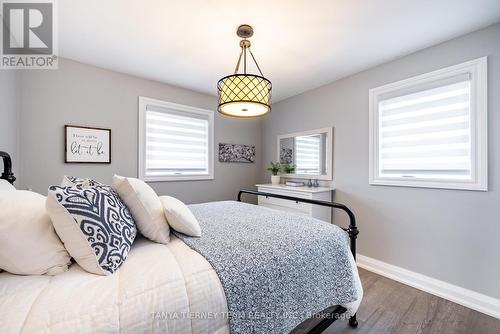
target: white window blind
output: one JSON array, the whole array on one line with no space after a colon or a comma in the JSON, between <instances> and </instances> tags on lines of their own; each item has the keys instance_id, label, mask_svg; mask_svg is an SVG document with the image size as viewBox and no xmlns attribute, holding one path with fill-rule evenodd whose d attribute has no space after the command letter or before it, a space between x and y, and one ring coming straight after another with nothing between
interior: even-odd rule
<instances>
[{"instance_id":1,"label":"white window blind","mask_svg":"<svg viewBox=\"0 0 500 334\"><path fill-rule=\"evenodd\" d=\"M310 136L299 136L295 138L295 156L296 172L300 174L320 174L321 141L320 135L312 135Z\"/></svg>"},{"instance_id":2,"label":"white window blind","mask_svg":"<svg viewBox=\"0 0 500 334\"><path fill-rule=\"evenodd\" d=\"M213 139L211 135L213 118L212 113L200 112L191 112L189 107L176 105L153 100L157 103L143 103L143 143L141 171L142 177L147 180L176 180L199 179L212 178L212 153Z\"/></svg>"},{"instance_id":3,"label":"white window blind","mask_svg":"<svg viewBox=\"0 0 500 334\"><path fill-rule=\"evenodd\" d=\"M379 132L379 167L381 176L458 179L471 179L471 146L470 87L470 79L462 79L458 82L389 99L379 102L379 119L380 123Z\"/></svg>"},{"instance_id":4,"label":"white window blind","mask_svg":"<svg viewBox=\"0 0 500 334\"><path fill-rule=\"evenodd\" d=\"M487 59L484 57L379 87L370 89L370 151L369 172L370 184L473 190L487 190Z\"/></svg>"}]
</instances>

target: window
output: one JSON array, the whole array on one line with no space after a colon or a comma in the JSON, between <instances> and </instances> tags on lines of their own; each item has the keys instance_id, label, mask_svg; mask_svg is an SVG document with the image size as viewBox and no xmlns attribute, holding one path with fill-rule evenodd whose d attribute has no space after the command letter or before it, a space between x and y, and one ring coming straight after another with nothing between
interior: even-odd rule
<instances>
[{"instance_id":1,"label":"window","mask_svg":"<svg viewBox=\"0 0 500 334\"><path fill-rule=\"evenodd\" d=\"M487 61L485 57L370 90L370 184L476 190L487 190Z\"/></svg>"},{"instance_id":2,"label":"window","mask_svg":"<svg viewBox=\"0 0 500 334\"><path fill-rule=\"evenodd\" d=\"M321 138L319 134L317 135L301 136L295 137L295 155L296 173L303 174L320 174L321 146Z\"/></svg>"},{"instance_id":3,"label":"window","mask_svg":"<svg viewBox=\"0 0 500 334\"><path fill-rule=\"evenodd\" d=\"M213 179L213 128L214 116L212 111L140 97L139 102L139 178L148 181L168 181Z\"/></svg>"}]
</instances>

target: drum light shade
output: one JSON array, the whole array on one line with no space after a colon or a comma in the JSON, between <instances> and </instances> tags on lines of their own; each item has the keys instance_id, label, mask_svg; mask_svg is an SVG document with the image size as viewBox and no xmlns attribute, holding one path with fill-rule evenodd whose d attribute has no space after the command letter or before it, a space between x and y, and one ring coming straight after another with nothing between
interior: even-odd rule
<instances>
[{"instance_id":1,"label":"drum light shade","mask_svg":"<svg viewBox=\"0 0 500 334\"><path fill-rule=\"evenodd\" d=\"M266 114L271 111L271 97L272 85L270 81L264 77L250 49L250 41L246 39L254 34L251 26L247 25L241 25L237 31L237 35L244 39L240 42L241 52L234 74L226 76L219 80L217 85L218 91L218 111L225 116L244 118L249 118L258 117ZM256 65L261 75L246 74L247 65L246 67L247 49ZM243 56L244 73L238 75L238 71Z\"/></svg>"},{"instance_id":2,"label":"drum light shade","mask_svg":"<svg viewBox=\"0 0 500 334\"><path fill-rule=\"evenodd\" d=\"M270 81L264 77L248 74L235 74L223 78L218 82L219 102L218 111L223 114L229 116L245 118L262 116L270 112L271 91L272 85Z\"/></svg>"}]
</instances>

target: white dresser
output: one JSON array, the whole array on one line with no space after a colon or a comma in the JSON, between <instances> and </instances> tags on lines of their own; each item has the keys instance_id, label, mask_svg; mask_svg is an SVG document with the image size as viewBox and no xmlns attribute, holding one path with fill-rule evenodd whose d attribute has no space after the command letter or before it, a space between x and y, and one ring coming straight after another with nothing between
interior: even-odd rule
<instances>
[{"instance_id":1,"label":"white dresser","mask_svg":"<svg viewBox=\"0 0 500 334\"><path fill-rule=\"evenodd\" d=\"M275 209L292 212L302 215L319 219L327 222L331 222L331 208L322 206L270 197L258 196L258 204L264 206ZM300 198L319 200L328 201L332 201L332 192L335 188L325 187L294 187L286 186L282 184L278 185L264 184L257 184L258 191Z\"/></svg>"}]
</instances>

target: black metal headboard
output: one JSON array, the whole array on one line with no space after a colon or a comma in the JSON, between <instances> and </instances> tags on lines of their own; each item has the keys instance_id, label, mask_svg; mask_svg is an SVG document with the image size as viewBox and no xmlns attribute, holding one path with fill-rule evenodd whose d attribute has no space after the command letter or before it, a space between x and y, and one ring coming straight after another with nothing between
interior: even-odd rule
<instances>
[{"instance_id":1,"label":"black metal headboard","mask_svg":"<svg viewBox=\"0 0 500 334\"><path fill-rule=\"evenodd\" d=\"M4 179L13 184L16 179L12 171L12 163L10 155L6 152L0 151L0 156L3 160L4 169L2 174L0 175L0 179Z\"/></svg>"}]
</instances>

